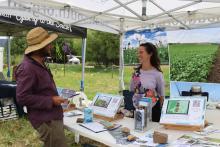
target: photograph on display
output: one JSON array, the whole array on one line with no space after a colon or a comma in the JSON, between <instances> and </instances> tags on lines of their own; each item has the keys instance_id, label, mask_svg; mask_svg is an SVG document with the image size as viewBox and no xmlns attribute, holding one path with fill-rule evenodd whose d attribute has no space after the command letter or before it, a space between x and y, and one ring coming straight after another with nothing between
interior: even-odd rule
<instances>
[{"instance_id":1,"label":"photograph on display","mask_svg":"<svg viewBox=\"0 0 220 147\"><path fill-rule=\"evenodd\" d=\"M189 105L190 101L186 100L169 100L168 103L167 108L167 112L165 113L170 114L188 114L189 109Z\"/></svg>"},{"instance_id":2,"label":"photograph on display","mask_svg":"<svg viewBox=\"0 0 220 147\"><path fill-rule=\"evenodd\" d=\"M94 106L102 107L107 108L112 98L111 97L103 96L98 96L94 104Z\"/></svg>"},{"instance_id":3,"label":"photograph on display","mask_svg":"<svg viewBox=\"0 0 220 147\"><path fill-rule=\"evenodd\" d=\"M93 113L99 115L107 117L111 117L111 118L115 116L119 108L122 103L123 99L123 96L119 95L115 95L103 93L97 93L95 97L93 99L92 103L89 107L93 110Z\"/></svg>"},{"instance_id":4,"label":"photograph on display","mask_svg":"<svg viewBox=\"0 0 220 147\"><path fill-rule=\"evenodd\" d=\"M157 50L160 61L160 66L163 73L164 78L165 82L165 92L166 96L169 96L170 91L169 86L170 85L169 80L170 82L169 69L170 71L169 62L168 44L167 37L167 33L164 28L156 28L154 29L141 29L128 31L124 33L123 37L123 41L122 45L124 54L124 63L127 67L131 67L129 66L135 67L139 64L138 53L138 49L140 45L140 44L144 43L149 42L153 44L157 47ZM129 83L125 82L125 87L129 89ZM131 71L131 75L132 73L134 71Z\"/></svg>"},{"instance_id":5,"label":"photograph on display","mask_svg":"<svg viewBox=\"0 0 220 147\"><path fill-rule=\"evenodd\" d=\"M123 39L124 60L124 63L127 64L136 64L138 63L137 50L138 48L141 43L150 42L152 43L157 47L160 59L162 64L169 64L168 46L167 39L167 35L166 31L162 28L158 28L154 29L150 29L134 30L126 32Z\"/></svg>"},{"instance_id":6,"label":"photograph on display","mask_svg":"<svg viewBox=\"0 0 220 147\"><path fill-rule=\"evenodd\" d=\"M218 70L220 63L219 56L220 58L219 45L220 44L212 44L208 43L198 44L199 43L191 44L179 44L175 43L177 44L169 44L170 66L170 80L173 81L180 81L193 82L220 83L220 74Z\"/></svg>"}]
</instances>

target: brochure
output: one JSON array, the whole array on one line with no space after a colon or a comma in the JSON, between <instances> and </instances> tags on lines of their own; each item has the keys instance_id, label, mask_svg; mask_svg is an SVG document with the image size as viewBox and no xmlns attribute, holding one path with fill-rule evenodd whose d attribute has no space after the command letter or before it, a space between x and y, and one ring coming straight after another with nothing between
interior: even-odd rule
<instances>
[{"instance_id":1,"label":"brochure","mask_svg":"<svg viewBox=\"0 0 220 147\"><path fill-rule=\"evenodd\" d=\"M107 130L108 129L104 129L106 128L101 124L97 122L91 122L89 123L85 123L79 124L79 125L88 129L96 133L102 132Z\"/></svg>"}]
</instances>

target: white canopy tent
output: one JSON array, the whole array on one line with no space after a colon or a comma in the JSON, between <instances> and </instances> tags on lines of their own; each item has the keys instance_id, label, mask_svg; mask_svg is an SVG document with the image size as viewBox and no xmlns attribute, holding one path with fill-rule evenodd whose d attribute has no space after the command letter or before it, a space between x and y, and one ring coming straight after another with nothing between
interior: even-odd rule
<instances>
[{"instance_id":1,"label":"white canopy tent","mask_svg":"<svg viewBox=\"0 0 220 147\"><path fill-rule=\"evenodd\" d=\"M72 25L103 31L118 34L120 34L120 74L119 78L120 84L120 90L124 89L123 74L123 57L122 40L124 32L135 29L164 27L167 30L183 30L198 29L218 27L220 26L220 0L37 0L39 1L31 0L9 0L1 4L0 16L2 12L14 13L18 11L31 13L36 18L40 19L45 17L52 20L61 22L65 24ZM85 62L85 49L82 55ZM84 82L84 72L82 78ZM83 63L83 72L84 70L84 61Z\"/></svg>"},{"instance_id":2,"label":"white canopy tent","mask_svg":"<svg viewBox=\"0 0 220 147\"><path fill-rule=\"evenodd\" d=\"M164 27L168 30L185 29L190 29L212 27L218 27L220 22L220 1L214 0L145 0L73 0L37 0L39 1L31 0L11 0L11 7L18 8L22 8L41 16L43 16L57 20L62 21L63 23L76 25L88 28L114 33L120 33L120 19L124 19L124 31L140 28L149 28ZM16 6L13 4L16 3Z\"/></svg>"}]
</instances>

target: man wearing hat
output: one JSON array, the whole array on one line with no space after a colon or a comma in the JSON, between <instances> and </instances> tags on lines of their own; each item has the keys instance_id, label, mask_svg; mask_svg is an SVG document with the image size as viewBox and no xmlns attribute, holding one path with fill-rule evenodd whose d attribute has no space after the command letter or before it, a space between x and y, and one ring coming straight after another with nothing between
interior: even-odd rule
<instances>
[{"instance_id":1,"label":"man wearing hat","mask_svg":"<svg viewBox=\"0 0 220 147\"><path fill-rule=\"evenodd\" d=\"M47 31L40 27L36 27L28 32L26 37L28 46L25 50L24 58L22 62L18 67L15 74L17 83L16 95L18 103L23 106L27 106L27 111L28 117L33 127L39 132L40 138L44 143L44 146L49 147L66 147L65 137L64 133L63 124L63 111L61 105L65 100L61 97L59 97L53 77L50 71L44 63L45 57L50 56L52 47L51 42L55 40L59 36L54 33L49 35Z\"/></svg>"}]
</instances>

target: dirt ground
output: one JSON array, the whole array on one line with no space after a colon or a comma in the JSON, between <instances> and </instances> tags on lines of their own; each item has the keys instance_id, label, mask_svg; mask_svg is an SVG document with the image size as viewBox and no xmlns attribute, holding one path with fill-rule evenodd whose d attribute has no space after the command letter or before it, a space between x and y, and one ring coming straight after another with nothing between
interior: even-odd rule
<instances>
[{"instance_id":1,"label":"dirt ground","mask_svg":"<svg viewBox=\"0 0 220 147\"><path fill-rule=\"evenodd\" d=\"M219 46L216 57L214 64L214 66L212 67L208 77L207 82L214 83L220 83L220 46Z\"/></svg>"}]
</instances>

